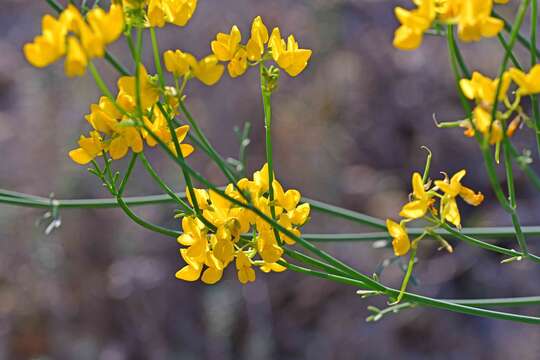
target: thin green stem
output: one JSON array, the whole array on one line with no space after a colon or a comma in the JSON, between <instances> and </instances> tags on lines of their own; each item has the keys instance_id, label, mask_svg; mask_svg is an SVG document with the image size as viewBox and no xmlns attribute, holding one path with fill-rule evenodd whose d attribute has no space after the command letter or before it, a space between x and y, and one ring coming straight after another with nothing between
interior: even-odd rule
<instances>
[{"instance_id":1,"label":"thin green stem","mask_svg":"<svg viewBox=\"0 0 540 360\"><path fill-rule=\"evenodd\" d=\"M514 178L512 165L512 161L509 146L509 139L505 136L503 142L504 161L506 172L510 205L513 210L511 214L512 222L515 228L516 233L516 237L518 241L521 251L526 258L528 255L528 249L526 241L524 235L523 235L516 208L517 206L515 188Z\"/></svg>"},{"instance_id":2,"label":"thin green stem","mask_svg":"<svg viewBox=\"0 0 540 360\"><path fill-rule=\"evenodd\" d=\"M454 302L446 300L440 300L406 292L403 296L403 300L424 306L450 311L476 316L503 320L507 320L532 324L540 324L540 317L535 317L508 313L478 308L468 305L464 305ZM297 272L307 275L321 278L341 283L361 288L365 285L362 282L349 278L326 273L304 268L293 264L281 262L281 264L291 270ZM399 295L399 291L385 287L381 294L396 297Z\"/></svg>"},{"instance_id":3,"label":"thin green stem","mask_svg":"<svg viewBox=\"0 0 540 360\"><path fill-rule=\"evenodd\" d=\"M150 32L153 52L155 67L157 72L160 85L160 86L163 90L165 87L165 82L164 78L163 73L159 51L159 48L157 38L154 27L150 27Z\"/></svg>"},{"instance_id":4,"label":"thin green stem","mask_svg":"<svg viewBox=\"0 0 540 360\"><path fill-rule=\"evenodd\" d=\"M266 83L267 81L264 75L264 64L262 61L259 65L260 73L260 78L261 92L264 115L265 133L266 155L268 175L268 191L270 207L271 219L276 220L274 189L273 185L274 181L273 152L272 146L271 129L272 114L271 109L271 94ZM282 242L278 231L274 229L274 234L280 245Z\"/></svg>"},{"instance_id":5,"label":"thin green stem","mask_svg":"<svg viewBox=\"0 0 540 360\"><path fill-rule=\"evenodd\" d=\"M193 214L193 209L175 192L166 184L156 172L151 165L143 153L142 152L140 158L143 165L147 171L154 180L169 196L173 200L182 207L185 212L189 214Z\"/></svg>"},{"instance_id":6,"label":"thin green stem","mask_svg":"<svg viewBox=\"0 0 540 360\"><path fill-rule=\"evenodd\" d=\"M537 54L535 55L540 57L540 49L536 48L535 44L531 44L527 39L526 37L519 33L517 35L517 41L523 46L529 50L529 49L533 49L533 51ZM504 22L504 29L507 33L511 33L512 28L511 24L506 20L499 14L493 10L492 15L500 19Z\"/></svg>"},{"instance_id":7,"label":"thin green stem","mask_svg":"<svg viewBox=\"0 0 540 360\"><path fill-rule=\"evenodd\" d=\"M512 258L526 258L532 260L533 262L540 263L540 257L532 254L526 254L514 250L501 247L481 241L468 235L466 235L452 228L447 224L442 225L446 231L447 230L449 234L456 238L461 240L471 245L508 256Z\"/></svg>"},{"instance_id":8,"label":"thin green stem","mask_svg":"<svg viewBox=\"0 0 540 360\"><path fill-rule=\"evenodd\" d=\"M499 75L498 77L500 80L497 84L495 95L493 101L493 105L491 113L491 117L494 121L496 118L496 114L499 102L499 98L503 83L502 78L507 69L511 54L513 54L513 48L515 44L529 4L529 0L523 0L520 5L517 15L512 27L508 44L505 48L505 52L502 63L501 63L498 71Z\"/></svg>"},{"instance_id":9,"label":"thin green stem","mask_svg":"<svg viewBox=\"0 0 540 360\"><path fill-rule=\"evenodd\" d=\"M529 47L531 68L535 66L537 62L537 55L536 48L537 38L538 14L538 5L537 0L533 0L531 3L531 19L530 42ZM539 105L538 96L533 93L530 97L533 116L535 127L538 154L540 155L540 110Z\"/></svg>"}]
</instances>

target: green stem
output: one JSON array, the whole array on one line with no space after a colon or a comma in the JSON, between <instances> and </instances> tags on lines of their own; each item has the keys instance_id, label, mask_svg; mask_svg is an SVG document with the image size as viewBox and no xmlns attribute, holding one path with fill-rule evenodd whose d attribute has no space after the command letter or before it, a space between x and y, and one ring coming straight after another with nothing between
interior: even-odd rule
<instances>
[{"instance_id":1,"label":"green stem","mask_svg":"<svg viewBox=\"0 0 540 360\"><path fill-rule=\"evenodd\" d=\"M535 52L536 56L540 56L540 51L535 45L530 43L525 36L524 36L519 33L517 35L517 41L523 46L529 50L531 49ZM512 28L511 24L500 15L497 12L493 11L492 14L496 17L500 19L504 22L504 29L507 33L511 33Z\"/></svg>"},{"instance_id":2,"label":"green stem","mask_svg":"<svg viewBox=\"0 0 540 360\"><path fill-rule=\"evenodd\" d=\"M524 238L519 220L516 209L517 207L514 178L511 158L509 146L509 140L505 134L504 136L503 143L504 161L506 172L510 205L513 210L511 214L512 222L515 228L516 235L521 251L526 258L528 255L528 249L525 237Z\"/></svg>"},{"instance_id":3,"label":"green stem","mask_svg":"<svg viewBox=\"0 0 540 360\"><path fill-rule=\"evenodd\" d=\"M168 194L170 198L180 205L186 213L191 214L194 212L189 205L163 181L153 168L146 158L142 152L140 158L144 166L147 171L158 185Z\"/></svg>"},{"instance_id":4,"label":"green stem","mask_svg":"<svg viewBox=\"0 0 540 360\"><path fill-rule=\"evenodd\" d=\"M531 19L530 42L529 47L531 68L535 66L537 62L537 54L536 50L537 36L538 10L538 5L537 0L533 0L531 3ZM531 100L531 104L536 133L537 147L538 153L540 156L540 110L539 105L538 96L534 94L530 96Z\"/></svg>"},{"instance_id":5,"label":"green stem","mask_svg":"<svg viewBox=\"0 0 540 360\"><path fill-rule=\"evenodd\" d=\"M537 263L540 263L540 257L532 254L526 254L513 250L501 247L484 242L459 232L450 227L448 224L444 224L443 226L452 236L470 244L477 247L509 256L513 258L526 258L531 260Z\"/></svg>"},{"instance_id":6,"label":"green stem","mask_svg":"<svg viewBox=\"0 0 540 360\"><path fill-rule=\"evenodd\" d=\"M154 60L155 65L158 76L160 86L163 90L165 87L165 82L164 78L163 73L159 51L159 48L157 38L154 27L150 27L150 32L153 52Z\"/></svg>"},{"instance_id":7,"label":"green stem","mask_svg":"<svg viewBox=\"0 0 540 360\"><path fill-rule=\"evenodd\" d=\"M264 114L265 134L266 152L266 156L268 171L268 190L270 206L271 219L276 220L275 202L273 185L274 179L273 154L271 132L271 120L272 116L271 109L271 93L268 89L264 75L264 64L262 61L259 65L260 73L260 78L261 92ZM283 244L278 231L274 227L274 234L279 244Z\"/></svg>"},{"instance_id":8,"label":"green stem","mask_svg":"<svg viewBox=\"0 0 540 360\"><path fill-rule=\"evenodd\" d=\"M440 300L406 292L403 296L403 300L424 306L476 316L503 320L507 320L532 324L540 324L540 317L535 317L508 313L478 308L468 305L464 305L454 302L446 300ZM304 268L288 263L281 262L281 264L291 270L296 272L329 280L361 288L365 285L360 281L336 275L321 272ZM399 295L399 291L385 287L384 291L380 292L387 295L396 297Z\"/></svg>"},{"instance_id":9,"label":"green stem","mask_svg":"<svg viewBox=\"0 0 540 360\"><path fill-rule=\"evenodd\" d=\"M513 48L515 44L529 4L529 0L523 0L520 5L517 15L512 27L508 44L505 48L505 52L502 63L501 63L498 71L499 75L498 77L500 80L497 85L495 96L493 100L493 105L491 113L492 120L496 120L496 114L499 102L499 98L500 92L502 88L503 82L502 80L504 72L506 71L511 54L513 55Z\"/></svg>"},{"instance_id":10,"label":"green stem","mask_svg":"<svg viewBox=\"0 0 540 360\"><path fill-rule=\"evenodd\" d=\"M157 103L158 107L165 118L166 118L173 142L176 153L176 158L181 160L180 165L188 191L190 195L191 202L193 205L195 212L195 214L209 229L214 230L215 226L206 219L203 215L198 202L195 192L191 177L188 171L178 138L175 131L173 122L169 114L163 107L161 103ZM145 126L145 128L148 132L152 131Z\"/></svg>"},{"instance_id":11,"label":"green stem","mask_svg":"<svg viewBox=\"0 0 540 360\"><path fill-rule=\"evenodd\" d=\"M208 188L214 191L227 200L236 205L246 209L250 210L275 229L296 242L322 259L326 261L331 265L344 271L347 275L358 279L375 289L381 289L382 285L339 260L333 257L287 229L252 204L243 202L228 195L222 190L214 185L199 173L186 164L184 159L175 156L167 146L152 130L145 126L145 130L151 135L173 161L184 168L196 179L202 183Z\"/></svg>"}]
</instances>

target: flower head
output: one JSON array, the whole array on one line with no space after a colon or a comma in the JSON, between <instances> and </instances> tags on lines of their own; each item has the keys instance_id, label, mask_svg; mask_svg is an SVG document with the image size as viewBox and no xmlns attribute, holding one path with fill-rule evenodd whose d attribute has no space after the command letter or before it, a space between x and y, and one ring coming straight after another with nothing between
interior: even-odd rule
<instances>
[{"instance_id":1,"label":"flower head","mask_svg":"<svg viewBox=\"0 0 540 360\"><path fill-rule=\"evenodd\" d=\"M255 280L256 275L253 266L259 266L263 272L274 271L278 273L286 269L277 263L282 261L283 245L276 236L273 227L252 211L236 204L221 194L212 190L194 189L194 200L188 189L186 192L191 205L196 198L198 206L202 211L202 217L213 226L208 227L202 222L192 216L184 217L182 221L183 234L179 238L180 243L188 248L181 251L186 264L177 274L177 278L193 281L199 279L202 272L202 282L207 282L202 271L206 268L213 281L220 278L227 265L235 261L239 281L244 284ZM275 210L278 224L299 237L300 233L299 228L308 221L310 209L309 204L300 204L301 194L296 190L284 190L278 181L274 180L273 185L275 196ZM246 201L239 191L244 193L258 210L269 217L271 213L268 191L268 166L264 165L262 169L254 173L252 181L245 178L238 181L237 187L230 183L224 191L227 196L245 204ZM294 244L294 240L285 235L280 237L286 244Z\"/></svg>"}]
</instances>

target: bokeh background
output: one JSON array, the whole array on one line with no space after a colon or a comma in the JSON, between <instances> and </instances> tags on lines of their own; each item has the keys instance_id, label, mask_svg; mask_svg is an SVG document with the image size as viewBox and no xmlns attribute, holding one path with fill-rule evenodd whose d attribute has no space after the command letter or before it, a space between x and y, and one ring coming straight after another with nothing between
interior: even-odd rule
<instances>
[{"instance_id":1,"label":"bokeh background","mask_svg":"<svg viewBox=\"0 0 540 360\"><path fill-rule=\"evenodd\" d=\"M0 359L380 359L538 359L540 355L540 327L472 317L430 309L418 308L384 318L378 323L366 323L368 305L384 307L384 299L359 299L354 288L290 273L259 275L255 283L241 287L230 268L223 281L213 286L176 281L173 274L182 265L176 241L149 232L130 222L120 210L62 210L62 227L48 236L44 235L43 211L1 205L0 210ZM279 91L273 96L275 156L278 177L287 187L301 189L305 195L380 217L395 217L409 190L410 173L423 167L426 153L419 148L425 144L434 152L433 174L468 169L466 184L486 194L486 202L479 208L462 207L466 226L509 225L509 219L493 199L476 144L457 130L437 130L432 115L443 121L463 118L447 59L445 39L427 36L421 49L411 53L397 51L390 45L396 24L392 8L409 2L376 0L203 0L187 28L168 27L157 32L162 50L181 48L202 57L209 52L209 43L216 33L237 24L246 34L255 15L262 15L268 27L279 25L284 34L294 33L302 46L315 51L307 70L295 80L282 75ZM0 19L0 187L55 198L96 198L108 196L97 180L69 160L66 153L75 146L79 133L88 129L82 117L99 95L91 77L66 80L60 63L43 70L32 68L24 59L20 48L39 32L41 15L52 12L42 0L1 0ZM450 256L425 242L415 274L420 285L410 289L426 295L449 298L524 296L540 293L539 268L525 262L500 265L501 257L452 241L456 251ZM193 82L188 91L190 108L213 143L224 156L237 157L239 143L232 129L249 120L253 125L248 161L251 172L264 162L263 118L256 71L234 80L227 77L211 89ZM365 272L372 273L381 262L393 256L390 249L375 249L368 243L325 244L329 251ZM494 76L502 54L496 41L488 40L463 46L470 67ZM539 224L540 199L520 172L516 174L520 213L524 224ZM361 232L369 229L314 214L306 232ZM143 217L172 228L180 227L171 205L135 209ZM177 168L157 151L149 151L150 160L176 189L184 189ZM160 194L152 180L138 167L126 195ZM199 152L190 157L191 164L217 183L225 183L218 170ZM382 281L399 287L402 273L397 265L383 271ZM534 149L530 131L523 131L514 139L519 147ZM119 42L110 49L131 67L125 45ZM100 66L112 86L117 76L103 61ZM516 4L499 9L512 19ZM522 313L540 315L538 306ZM534 240L530 239L532 250L540 250Z\"/></svg>"}]
</instances>

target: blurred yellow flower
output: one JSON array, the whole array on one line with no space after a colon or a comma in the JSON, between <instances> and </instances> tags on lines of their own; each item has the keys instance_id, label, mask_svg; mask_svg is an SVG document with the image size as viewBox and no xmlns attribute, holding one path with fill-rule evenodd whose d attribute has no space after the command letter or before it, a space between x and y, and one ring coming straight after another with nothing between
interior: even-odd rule
<instances>
[{"instance_id":1,"label":"blurred yellow flower","mask_svg":"<svg viewBox=\"0 0 540 360\"><path fill-rule=\"evenodd\" d=\"M540 93L540 64L535 64L528 73L524 73L524 72L520 70L512 67L509 71L510 76L514 82L518 85L519 89L518 90L519 94L523 95L527 95L536 94Z\"/></svg>"},{"instance_id":2,"label":"blurred yellow flower","mask_svg":"<svg viewBox=\"0 0 540 360\"><path fill-rule=\"evenodd\" d=\"M23 50L26 58L33 65L37 67L44 67L53 63L66 54L65 74L70 77L83 75L91 58L104 56L106 45L113 42L121 35L124 26L122 6L112 4L108 13L97 6L88 12L86 22L76 6L70 4L60 15L58 20L49 15L44 15L42 23L42 34L36 37L33 42L25 45Z\"/></svg>"}]
</instances>

